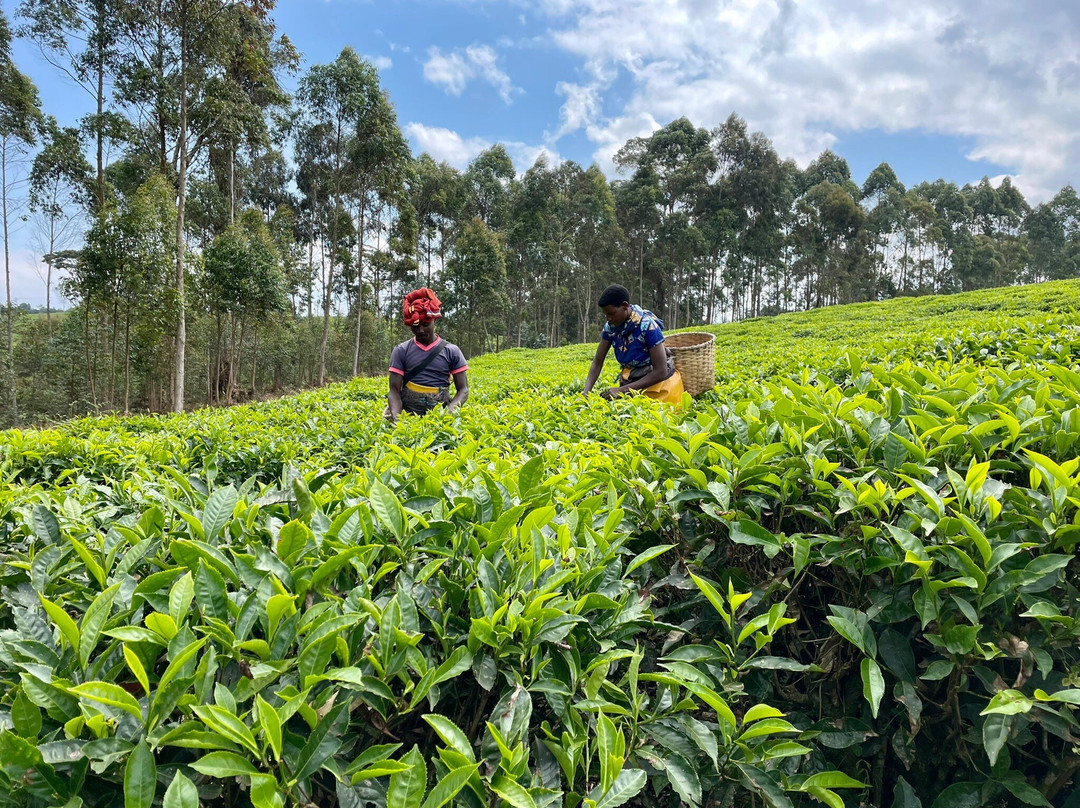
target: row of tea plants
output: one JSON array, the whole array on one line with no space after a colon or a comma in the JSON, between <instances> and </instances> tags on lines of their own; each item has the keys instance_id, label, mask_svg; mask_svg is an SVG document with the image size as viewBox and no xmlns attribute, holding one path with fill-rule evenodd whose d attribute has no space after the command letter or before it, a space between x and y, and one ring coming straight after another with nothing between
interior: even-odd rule
<instances>
[{"instance_id":1,"label":"row of tea plants","mask_svg":"<svg viewBox=\"0 0 1080 808\"><path fill-rule=\"evenodd\" d=\"M95 419L0 437L0 806L307 806L582 808L843 804L935 808L1080 804L1080 559L1080 318L1070 309L1080 286L1067 284L844 308L718 327L718 388L676 414L642 400L610 403L578 395L589 349L507 353L473 362L474 399L458 414L381 423L383 380L363 380L280 401L167 418Z\"/></svg>"}]
</instances>

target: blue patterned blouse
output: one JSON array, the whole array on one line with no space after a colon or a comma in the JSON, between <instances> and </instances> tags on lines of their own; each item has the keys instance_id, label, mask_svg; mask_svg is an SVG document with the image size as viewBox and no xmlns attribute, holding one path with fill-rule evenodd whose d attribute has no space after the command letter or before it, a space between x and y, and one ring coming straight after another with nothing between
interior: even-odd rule
<instances>
[{"instance_id":1,"label":"blue patterned blouse","mask_svg":"<svg viewBox=\"0 0 1080 808\"><path fill-rule=\"evenodd\" d=\"M606 322L601 334L601 339L608 340L614 349L616 361L624 367L643 367L651 364L649 350L653 347L664 342L663 322L651 312L631 303L631 315L621 327L613 327Z\"/></svg>"}]
</instances>

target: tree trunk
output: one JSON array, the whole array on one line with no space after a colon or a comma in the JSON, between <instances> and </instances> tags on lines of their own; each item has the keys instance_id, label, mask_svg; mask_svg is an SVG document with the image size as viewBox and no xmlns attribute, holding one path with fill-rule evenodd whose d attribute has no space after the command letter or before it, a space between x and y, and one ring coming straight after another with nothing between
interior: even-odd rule
<instances>
[{"instance_id":1,"label":"tree trunk","mask_svg":"<svg viewBox=\"0 0 1080 808\"><path fill-rule=\"evenodd\" d=\"M216 329L212 383L212 398L214 404L220 404L221 397L222 351L223 330L220 312L215 315L216 325Z\"/></svg>"},{"instance_id":2,"label":"tree trunk","mask_svg":"<svg viewBox=\"0 0 1080 808\"><path fill-rule=\"evenodd\" d=\"M229 188L229 223L233 225L235 218L235 202L236 198L235 191L235 142L231 140L229 148L229 174L228 178Z\"/></svg>"},{"instance_id":3,"label":"tree trunk","mask_svg":"<svg viewBox=\"0 0 1080 808\"><path fill-rule=\"evenodd\" d=\"M318 387L325 386L326 376L326 356L327 350L334 268L334 256L331 250L327 279L324 285L323 318L323 322L320 345L318 368ZM332 237L332 241L336 241L336 233ZM336 224L334 229L336 231Z\"/></svg>"},{"instance_id":4,"label":"tree trunk","mask_svg":"<svg viewBox=\"0 0 1080 808\"><path fill-rule=\"evenodd\" d=\"M187 24L186 7L181 22L180 72L181 77L178 151L179 155L177 178L176 270L175 287L177 295L178 317L175 342L175 369L173 383L173 412L184 411L185 377L186 324L184 225L186 198L186 181L188 168L187 135L188 122L187 115Z\"/></svg>"},{"instance_id":5,"label":"tree trunk","mask_svg":"<svg viewBox=\"0 0 1080 808\"><path fill-rule=\"evenodd\" d=\"M90 317L91 297L87 295L84 301L84 337L87 367L88 382L90 389L92 406L96 410L97 406L95 380L94 364L92 359Z\"/></svg>"},{"instance_id":6,"label":"tree trunk","mask_svg":"<svg viewBox=\"0 0 1080 808\"><path fill-rule=\"evenodd\" d=\"M125 416L130 414L129 398L130 388L130 326L131 318L130 307L126 307L125 332L125 358L124 381L124 412Z\"/></svg>"},{"instance_id":7,"label":"tree trunk","mask_svg":"<svg viewBox=\"0 0 1080 808\"><path fill-rule=\"evenodd\" d=\"M51 286L52 264L51 259L45 262L47 267L46 290L46 330L47 336L51 336Z\"/></svg>"},{"instance_id":8,"label":"tree trunk","mask_svg":"<svg viewBox=\"0 0 1080 808\"><path fill-rule=\"evenodd\" d=\"M116 371L116 353L118 325L118 308L119 298L114 296L113 302L112 321L112 326L110 338L110 367L109 390L109 405L110 409L115 409L116 399L115 391Z\"/></svg>"},{"instance_id":9,"label":"tree trunk","mask_svg":"<svg viewBox=\"0 0 1080 808\"><path fill-rule=\"evenodd\" d=\"M13 341L13 310L12 306L9 243L7 164L8 139L4 137L0 143L0 200L2 200L2 219L4 243L4 255L6 298L6 314L8 346L8 370L10 385L11 414L13 423L17 423L18 417L17 385L15 375Z\"/></svg>"},{"instance_id":10,"label":"tree trunk","mask_svg":"<svg viewBox=\"0 0 1080 808\"><path fill-rule=\"evenodd\" d=\"M353 378L358 375L361 337L362 314L363 306L363 250L365 215L366 206L364 202L366 192L362 189L360 195L359 218L359 228L357 242L357 277L358 291L357 296L356 329L352 373Z\"/></svg>"},{"instance_id":11,"label":"tree trunk","mask_svg":"<svg viewBox=\"0 0 1080 808\"><path fill-rule=\"evenodd\" d=\"M235 378L236 364L235 360L236 346L236 320L235 315L230 315L230 329L228 351L228 364L225 397L225 404L230 406L233 402L233 394L235 383Z\"/></svg>"},{"instance_id":12,"label":"tree trunk","mask_svg":"<svg viewBox=\"0 0 1080 808\"><path fill-rule=\"evenodd\" d=\"M259 325L256 319L254 330L251 378L251 395L253 399L256 398L256 372L257 368Z\"/></svg>"},{"instance_id":13,"label":"tree trunk","mask_svg":"<svg viewBox=\"0 0 1080 808\"><path fill-rule=\"evenodd\" d=\"M97 175L96 180L96 195L97 211L99 215L103 212L105 204L105 183L103 150L104 132L103 116L104 100L105 48L104 38L100 35L105 26L104 15L104 5L100 0L97 4L97 29L98 33L97 72L97 83L96 100L97 116L95 120L96 158Z\"/></svg>"},{"instance_id":14,"label":"tree trunk","mask_svg":"<svg viewBox=\"0 0 1080 808\"><path fill-rule=\"evenodd\" d=\"M214 369L211 344L207 339L206 346L206 407L212 406L212 389Z\"/></svg>"},{"instance_id":15,"label":"tree trunk","mask_svg":"<svg viewBox=\"0 0 1080 808\"><path fill-rule=\"evenodd\" d=\"M235 373L230 375L234 382L234 393L238 394L238 387L241 380L241 362L243 345L246 332L246 312L241 315L239 339L235 347ZM238 395L230 395L230 402L238 402Z\"/></svg>"},{"instance_id":16,"label":"tree trunk","mask_svg":"<svg viewBox=\"0 0 1080 808\"><path fill-rule=\"evenodd\" d=\"M639 306L643 301L643 257L644 235L643 233L639 243L639 291L638 298Z\"/></svg>"},{"instance_id":17,"label":"tree trunk","mask_svg":"<svg viewBox=\"0 0 1080 808\"><path fill-rule=\"evenodd\" d=\"M318 203L318 187L316 183L313 188L311 213L312 219L312 228L309 234L308 253L308 270L306 274L307 298L307 317L309 324L313 316L314 274L313 270L314 266L313 253L315 237L314 228L314 218Z\"/></svg>"}]
</instances>

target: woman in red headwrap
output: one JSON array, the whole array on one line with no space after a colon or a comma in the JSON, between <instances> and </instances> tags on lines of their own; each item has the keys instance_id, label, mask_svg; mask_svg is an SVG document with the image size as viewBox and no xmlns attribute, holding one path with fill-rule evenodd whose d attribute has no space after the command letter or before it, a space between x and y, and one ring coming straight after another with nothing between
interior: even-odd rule
<instances>
[{"instance_id":1,"label":"woman in red headwrap","mask_svg":"<svg viewBox=\"0 0 1080 808\"><path fill-rule=\"evenodd\" d=\"M441 303L433 291L425 287L406 294L403 303L403 320L413 333L413 338L395 347L390 359L388 405L385 416L394 423L402 411L423 415L441 404L451 413L468 399L467 363L460 349L435 335L434 321L441 317ZM449 388L452 379L456 394L451 399Z\"/></svg>"}]
</instances>

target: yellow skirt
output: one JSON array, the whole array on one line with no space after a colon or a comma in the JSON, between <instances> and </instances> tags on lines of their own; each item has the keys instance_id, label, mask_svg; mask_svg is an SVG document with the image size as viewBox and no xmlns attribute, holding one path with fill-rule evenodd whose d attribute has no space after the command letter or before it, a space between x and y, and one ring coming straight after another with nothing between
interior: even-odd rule
<instances>
[{"instance_id":1,"label":"yellow skirt","mask_svg":"<svg viewBox=\"0 0 1080 808\"><path fill-rule=\"evenodd\" d=\"M680 373L677 369L669 378L642 390L632 391L677 408L681 408L683 399L684 387ZM629 369L624 369L622 373L624 380L629 374Z\"/></svg>"}]
</instances>

